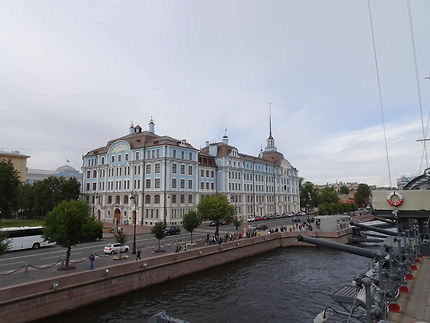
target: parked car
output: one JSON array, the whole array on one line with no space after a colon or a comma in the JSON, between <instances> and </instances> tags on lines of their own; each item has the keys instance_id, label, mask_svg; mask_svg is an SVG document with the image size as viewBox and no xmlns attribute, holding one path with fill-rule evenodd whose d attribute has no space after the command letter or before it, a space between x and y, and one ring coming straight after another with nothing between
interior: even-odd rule
<instances>
[{"instance_id":1,"label":"parked car","mask_svg":"<svg viewBox=\"0 0 430 323\"><path fill-rule=\"evenodd\" d=\"M257 217L255 217L255 221L262 221L263 219L263 217L259 216Z\"/></svg>"},{"instance_id":2,"label":"parked car","mask_svg":"<svg viewBox=\"0 0 430 323\"><path fill-rule=\"evenodd\" d=\"M108 243L104 248L104 253L109 254L113 254L123 252L127 252L129 251L129 247L126 245L122 245L119 243Z\"/></svg>"},{"instance_id":3,"label":"parked car","mask_svg":"<svg viewBox=\"0 0 430 323\"><path fill-rule=\"evenodd\" d=\"M222 220L221 223L221 225L226 225L230 224L230 221L228 220Z\"/></svg>"},{"instance_id":4,"label":"parked car","mask_svg":"<svg viewBox=\"0 0 430 323\"><path fill-rule=\"evenodd\" d=\"M165 229L165 234L168 235L175 235L180 233L180 228L177 226L170 226Z\"/></svg>"},{"instance_id":5,"label":"parked car","mask_svg":"<svg viewBox=\"0 0 430 323\"><path fill-rule=\"evenodd\" d=\"M248 218L248 222L253 222L257 219L256 218L252 216Z\"/></svg>"}]
</instances>

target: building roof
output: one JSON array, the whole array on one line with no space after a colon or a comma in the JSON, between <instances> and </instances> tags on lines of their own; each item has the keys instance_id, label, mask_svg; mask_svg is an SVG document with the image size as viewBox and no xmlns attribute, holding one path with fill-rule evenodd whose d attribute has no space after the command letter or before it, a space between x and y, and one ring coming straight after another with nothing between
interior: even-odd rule
<instances>
[{"instance_id":1,"label":"building roof","mask_svg":"<svg viewBox=\"0 0 430 323\"><path fill-rule=\"evenodd\" d=\"M18 151L14 151L10 152L4 151L0 151L0 156L14 157L23 158L31 158L29 157L31 156L22 154Z\"/></svg>"},{"instance_id":2,"label":"building roof","mask_svg":"<svg viewBox=\"0 0 430 323\"><path fill-rule=\"evenodd\" d=\"M151 132L147 131L143 131L134 133L109 141L106 146L98 148L88 152L84 157L93 156L102 154L106 154L111 146L118 141L125 141L129 144L131 149L147 148L155 146L166 145L177 146L183 147L194 150L198 150L184 140L180 140L167 136L159 136Z\"/></svg>"}]
</instances>

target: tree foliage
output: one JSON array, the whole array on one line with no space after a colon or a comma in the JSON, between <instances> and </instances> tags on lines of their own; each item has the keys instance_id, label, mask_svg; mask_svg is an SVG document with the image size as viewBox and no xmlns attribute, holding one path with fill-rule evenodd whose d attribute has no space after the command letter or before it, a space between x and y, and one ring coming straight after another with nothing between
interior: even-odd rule
<instances>
[{"instance_id":1,"label":"tree foliage","mask_svg":"<svg viewBox=\"0 0 430 323\"><path fill-rule=\"evenodd\" d=\"M95 218L89 215L88 205L81 201L72 200L60 202L52 211L49 211L45 218L43 224L43 238L54 241L59 245L67 249L66 256L66 267L69 267L70 254L72 246L82 241L84 241L97 234L102 228L101 223L95 220Z\"/></svg>"},{"instance_id":2,"label":"tree foliage","mask_svg":"<svg viewBox=\"0 0 430 323\"><path fill-rule=\"evenodd\" d=\"M339 189L339 193L342 194L347 195L345 194L349 194L350 190L344 185L342 185Z\"/></svg>"},{"instance_id":3,"label":"tree foliage","mask_svg":"<svg viewBox=\"0 0 430 323\"><path fill-rule=\"evenodd\" d=\"M314 208L314 207L318 206L319 202L318 194L318 190L315 188L313 183L308 181L304 182L304 178L300 178L299 181L300 203L300 207L310 207Z\"/></svg>"},{"instance_id":4,"label":"tree foliage","mask_svg":"<svg viewBox=\"0 0 430 323\"><path fill-rule=\"evenodd\" d=\"M192 239L192 234L194 230L195 229L201 224L202 220L203 219L199 216L198 215L196 211L192 210L183 216L183 225L184 229L191 233L191 243L193 242Z\"/></svg>"},{"instance_id":5,"label":"tree foliage","mask_svg":"<svg viewBox=\"0 0 430 323\"><path fill-rule=\"evenodd\" d=\"M218 194L214 196L204 196L199 203L197 207L198 213L201 218L208 220L215 221L216 227L215 235L218 235L219 231L220 220L230 220L233 215L235 211L234 206L229 203L225 194Z\"/></svg>"},{"instance_id":6,"label":"tree foliage","mask_svg":"<svg viewBox=\"0 0 430 323\"><path fill-rule=\"evenodd\" d=\"M371 192L370 188L367 184L363 184L363 183L358 185L356 193L354 195L355 202L361 207L366 206L368 202Z\"/></svg>"},{"instance_id":7,"label":"tree foliage","mask_svg":"<svg viewBox=\"0 0 430 323\"><path fill-rule=\"evenodd\" d=\"M117 231L114 235L114 238L116 242L121 244L122 245L126 243L127 241L127 235L121 230Z\"/></svg>"},{"instance_id":8,"label":"tree foliage","mask_svg":"<svg viewBox=\"0 0 430 323\"><path fill-rule=\"evenodd\" d=\"M158 239L158 248L160 251L161 247L161 239L163 239L164 238L166 234L165 231L166 227L163 222L158 222L152 227L151 232L153 235L154 233L155 238Z\"/></svg>"},{"instance_id":9,"label":"tree foliage","mask_svg":"<svg viewBox=\"0 0 430 323\"><path fill-rule=\"evenodd\" d=\"M25 184L20 187L20 198L19 198L21 213L23 216L34 217L43 217L59 203L65 200L78 200L80 191L80 185L76 178L65 179L64 177L57 177L51 176L41 181L34 182L34 185Z\"/></svg>"},{"instance_id":10,"label":"tree foliage","mask_svg":"<svg viewBox=\"0 0 430 323\"><path fill-rule=\"evenodd\" d=\"M14 167L11 161L6 161L2 160L0 163L0 218L7 218L13 216L18 209L18 196L20 181L18 171Z\"/></svg>"},{"instance_id":11,"label":"tree foliage","mask_svg":"<svg viewBox=\"0 0 430 323\"><path fill-rule=\"evenodd\" d=\"M322 203L328 204L331 203L335 203L337 204L339 200L339 198L338 194L334 188L330 187L326 187L322 189L321 189L319 193L319 202Z\"/></svg>"}]
</instances>

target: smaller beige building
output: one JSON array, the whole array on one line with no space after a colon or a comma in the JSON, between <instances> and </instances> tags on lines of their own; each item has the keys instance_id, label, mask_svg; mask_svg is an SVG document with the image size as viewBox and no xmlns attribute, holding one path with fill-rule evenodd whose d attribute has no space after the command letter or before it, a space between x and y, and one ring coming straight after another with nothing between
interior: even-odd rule
<instances>
[{"instance_id":1,"label":"smaller beige building","mask_svg":"<svg viewBox=\"0 0 430 323\"><path fill-rule=\"evenodd\" d=\"M19 151L14 151L10 152L0 151L0 161L11 161L14 167L18 172L20 179L20 181L24 183L25 182L27 159L31 156L21 154Z\"/></svg>"}]
</instances>

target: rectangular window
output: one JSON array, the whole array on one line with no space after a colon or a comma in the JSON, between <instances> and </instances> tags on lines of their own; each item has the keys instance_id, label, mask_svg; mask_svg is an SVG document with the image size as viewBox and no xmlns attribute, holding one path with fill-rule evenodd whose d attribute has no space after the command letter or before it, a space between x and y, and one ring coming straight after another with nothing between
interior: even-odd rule
<instances>
[{"instance_id":1,"label":"rectangular window","mask_svg":"<svg viewBox=\"0 0 430 323\"><path fill-rule=\"evenodd\" d=\"M111 158L112 164L115 160L115 156L112 156Z\"/></svg>"},{"instance_id":2,"label":"rectangular window","mask_svg":"<svg viewBox=\"0 0 430 323\"><path fill-rule=\"evenodd\" d=\"M193 181L192 180L188 180L188 189L191 190L192 190L192 188L193 184L192 186Z\"/></svg>"},{"instance_id":3,"label":"rectangular window","mask_svg":"<svg viewBox=\"0 0 430 323\"><path fill-rule=\"evenodd\" d=\"M182 179L180 181L180 188L183 189L185 188L185 181L186 180Z\"/></svg>"},{"instance_id":4,"label":"rectangular window","mask_svg":"<svg viewBox=\"0 0 430 323\"><path fill-rule=\"evenodd\" d=\"M176 150L173 150L173 158L176 158Z\"/></svg>"},{"instance_id":5,"label":"rectangular window","mask_svg":"<svg viewBox=\"0 0 430 323\"><path fill-rule=\"evenodd\" d=\"M87 174L87 178L90 178L91 173L88 169Z\"/></svg>"},{"instance_id":6,"label":"rectangular window","mask_svg":"<svg viewBox=\"0 0 430 323\"><path fill-rule=\"evenodd\" d=\"M146 182L145 187L148 189L152 188L151 187L151 180L150 179L146 179Z\"/></svg>"},{"instance_id":7,"label":"rectangular window","mask_svg":"<svg viewBox=\"0 0 430 323\"><path fill-rule=\"evenodd\" d=\"M128 161L128 156L129 158L128 154L125 154L125 161Z\"/></svg>"},{"instance_id":8,"label":"rectangular window","mask_svg":"<svg viewBox=\"0 0 430 323\"><path fill-rule=\"evenodd\" d=\"M185 175L185 165L180 165L180 173L181 175Z\"/></svg>"},{"instance_id":9,"label":"rectangular window","mask_svg":"<svg viewBox=\"0 0 430 323\"><path fill-rule=\"evenodd\" d=\"M136 189L140 189L140 180L138 180L138 188Z\"/></svg>"},{"instance_id":10,"label":"rectangular window","mask_svg":"<svg viewBox=\"0 0 430 323\"><path fill-rule=\"evenodd\" d=\"M201 177L204 177L204 170L201 170Z\"/></svg>"},{"instance_id":11,"label":"rectangular window","mask_svg":"<svg viewBox=\"0 0 430 323\"><path fill-rule=\"evenodd\" d=\"M156 158L155 157L155 152L153 149L151 155L152 155L152 159Z\"/></svg>"},{"instance_id":12,"label":"rectangular window","mask_svg":"<svg viewBox=\"0 0 430 323\"><path fill-rule=\"evenodd\" d=\"M155 179L154 187L156 188L160 188L160 179L158 178Z\"/></svg>"},{"instance_id":13,"label":"rectangular window","mask_svg":"<svg viewBox=\"0 0 430 323\"><path fill-rule=\"evenodd\" d=\"M183 204L185 203L185 195L181 195L180 198L180 203Z\"/></svg>"},{"instance_id":14,"label":"rectangular window","mask_svg":"<svg viewBox=\"0 0 430 323\"><path fill-rule=\"evenodd\" d=\"M211 188L213 191L214 187L214 183L211 183Z\"/></svg>"},{"instance_id":15,"label":"rectangular window","mask_svg":"<svg viewBox=\"0 0 430 323\"><path fill-rule=\"evenodd\" d=\"M182 151L181 154L181 159L184 159L184 151Z\"/></svg>"},{"instance_id":16,"label":"rectangular window","mask_svg":"<svg viewBox=\"0 0 430 323\"><path fill-rule=\"evenodd\" d=\"M139 160L139 152L136 152L135 157L136 160Z\"/></svg>"},{"instance_id":17,"label":"rectangular window","mask_svg":"<svg viewBox=\"0 0 430 323\"><path fill-rule=\"evenodd\" d=\"M159 158L160 156L160 151L158 148L156 152L156 157Z\"/></svg>"},{"instance_id":18,"label":"rectangular window","mask_svg":"<svg viewBox=\"0 0 430 323\"><path fill-rule=\"evenodd\" d=\"M177 187L177 179L173 178L172 181L172 189L176 189Z\"/></svg>"},{"instance_id":19,"label":"rectangular window","mask_svg":"<svg viewBox=\"0 0 430 323\"><path fill-rule=\"evenodd\" d=\"M95 170L93 170L93 178L96 178L97 176L97 171Z\"/></svg>"},{"instance_id":20,"label":"rectangular window","mask_svg":"<svg viewBox=\"0 0 430 323\"><path fill-rule=\"evenodd\" d=\"M176 195L172 195L172 204L176 204L177 200L176 202Z\"/></svg>"},{"instance_id":21,"label":"rectangular window","mask_svg":"<svg viewBox=\"0 0 430 323\"><path fill-rule=\"evenodd\" d=\"M104 157L101 158L101 163L104 164Z\"/></svg>"},{"instance_id":22,"label":"rectangular window","mask_svg":"<svg viewBox=\"0 0 430 323\"><path fill-rule=\"evenodd\" d=\"M155 165L155 173L158 174L160 173L160 164L158 163L156 164Z\"/></svg>"},{"instance_id":23,"label":"rectangular window","mask_svg":"<svg viewBox=\"0 0 430 323\"><path fill-rule=\"evenodd\" d=\"M206 185L206 189L209 189L209 183L207 181Z\"/></svg>"},{"instance_id":24,"label":"rectangular window","mask_svg":"<svg viewBox=\"0 0 430 323\"><path fill-rule=\"evenodd\" d=\"M214 171L211 171L211 177L214 178Z\"/></svg>"},{"instance_id":25,"label":"rectangular window","mask_svg":"<svg viewBox=\"0 0 430 323\"><path fill-rule=\"evenodd\" d=\"M145 169L146 167L146 174L151 174L151 164L147 163L149 164L146 164Z\"/></svg>"},{"instance_id":26,"label":"rectangular window","mask_svg":"<svg viewBox=\"0 0 430 323\"><path fill-rule=\"evenodd\" d=\"M188 168L188 175L193 175L193 168L194 167L190 166Z\"/></svg>"},{"instance_id":27,"label":"rectangular window","mask_svg":"<svg viewBox=\"0 0 430 323\"><path fill-rule=\"evenodd\" d=\"M201 182L200 188L203 189L204 189L204 182Z\"/></svg>"},{"instance_id":28,"label":"rectangular window","mask_svg":"<svg viewBox=\"0 0 430 323\"><path fill-rule=\"evenodd\" d=\"M193 156L191 152L189 154L189 160L193 160Z\"/></svg>"},{"instance_id":29,"label":"rectangular window","mask_svg":"<svg viewBox=\"0 0 430 323\"><path fill-rule=\"evenodd\" d=\"M209 170L206 170L206 177L209 177Z\"/></svg>"},{"instance_id":30,"label":"rectangular window","mask_svg":"<svg viewBox=\"0 0 430 323\"><path fill-rule=\"evenodd\" d=\"M138 169L138 173L140 176L141 170L141 168L139 164Z\"/></svg>"},{"instance_id":31,"label":"rectangular window","mask_svg":"<svg viewBox=\"0 0 430 323\"><path fill-rule=\"evenodd\" d=\"M118 155L118 160L120 163L121 159L121 155Z\"/></svg>"},{"instance_id":32,"label":"rectangular window","mask_svg":"<svg viewBox=\"0 0 430 323\"><path fill-rule=\"evenodd\" d=\"M90 183L87 183L86 186L86 190L89 191L90 191Z\"/></svg>"},{"instance_id":33,"label":"rectangular window","mask_svg":"<svg viewBox=\"0 0 430 323\"><path fill-rule=\"evenodd\" d=\"M93 183L93 191L97 190L96 189L96 183Z\"/></svg>"},{"instance_id":34,"label":"rectangular window","mask_svg":"<svg viewBox=\"0 0 430 323\"><path fill-rule=\"evenodd\" d=\"M177 164L172 164L172 173L175 174L177 173Z\"/></svg>"},{"instance_id":35,"label":"rectangular window","mask_svg":"<svg viewBox=\"0 0 430 323\"><path fill-rule=\"evenodd\" d=\"M192 204L193 202L193 197L194 196L190 195L188 197L188 203Z\"/></svg>"}]
</instances>

